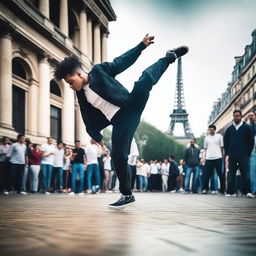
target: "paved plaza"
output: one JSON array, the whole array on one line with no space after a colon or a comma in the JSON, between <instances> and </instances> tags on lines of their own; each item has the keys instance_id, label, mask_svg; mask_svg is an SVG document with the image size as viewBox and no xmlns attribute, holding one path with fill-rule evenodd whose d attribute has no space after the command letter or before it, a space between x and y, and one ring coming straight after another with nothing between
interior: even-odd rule
<instances>
[{"instance_id":1,"label":"paved plaza","mask_svg":"<svg viewBox=\"0 0 256 256\"><path fill-rule=\"evenodd\" d=\"M233 256L256 255L256 199L250 199L238 197L229 198L218 195L207 195L156 193L136 193L136 205L119 212L108 209L107 204L112 202L119 198L119 194L105 194L78 196L70 196L63 194L44 195L40 194L24 196L18 195L0 196L0 255L31 256L50 256L67 255L74 256L91 255L117 256L178 255L216 255Z\"/></svg>"}]
</instances>

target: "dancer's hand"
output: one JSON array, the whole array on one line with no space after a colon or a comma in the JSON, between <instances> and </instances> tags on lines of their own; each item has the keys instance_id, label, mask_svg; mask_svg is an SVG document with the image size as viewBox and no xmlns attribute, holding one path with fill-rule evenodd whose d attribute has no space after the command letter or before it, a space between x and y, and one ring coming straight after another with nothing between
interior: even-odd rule
<instances>
[{"instance_id":1,"label":"dancer's hand","mask_svg":"<svg viewBox=\"0 0 256 256\"><path fill-rule=\"evenodd\" d=\"M147 34L146 34L142 41L143 41L143 42L147 48L148 45L149 47L149 45L154 43L153 39L154 41L154 36L150 36Z\"/></svg>"}]
</instances>

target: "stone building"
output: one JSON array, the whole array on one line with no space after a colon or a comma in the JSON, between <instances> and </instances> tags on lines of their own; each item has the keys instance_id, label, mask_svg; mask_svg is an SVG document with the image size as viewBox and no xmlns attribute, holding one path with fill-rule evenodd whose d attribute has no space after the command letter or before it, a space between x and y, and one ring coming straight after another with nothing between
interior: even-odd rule
<instances>
[{"instance_id":1,"label":"stone building","mask_svg":"<svg viewBox=\"0 0 256 256\"><path fill-rule=\"evenodd\" d=\"M75 94L64 81L58 82L54 80L53 73L55 65L67 56L74 54L80 57L85 71L90 71L92 65L105 61L107 57L107 40L109 32L108 27L109 21L116 21L116 16L108 0L0 0L0 136L7 136L15 140L17 133L24 133L35 143L45 143L46 137L51 136L55 139L71 145L78 139L84 144L88 139L82 119Z\"/></svg>"},{"instance_id":2,"label":"stone building","mask_svg":"<svg viewBox=\"0 0 256 256\"><path fill-rule=\"evenodd\" d=\"M234 57L236 62L232 74L232 81L228 85L226 90L221 96L214 104L209 120L209 124L214 124L219 132L223 133L228 126L232 123L233 117L233 111L236 109L240 109L245 120L248 113L256 110L256 29L252 33L252 43L246 46L244 54L243 56Z\"/></svg>"}]
</instances>

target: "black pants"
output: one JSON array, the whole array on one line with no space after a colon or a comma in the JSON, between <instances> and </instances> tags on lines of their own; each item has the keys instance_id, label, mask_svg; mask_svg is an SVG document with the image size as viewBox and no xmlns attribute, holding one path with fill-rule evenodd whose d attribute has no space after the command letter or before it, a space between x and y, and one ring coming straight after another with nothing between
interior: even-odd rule
<instances>
[{"instance_id":1,"label":"black pants","mask_svg":"<svg viewBox=\"0 0 256 256\"><path fill-rule=\"evenodd\" d=\"M239 169L241 173L242 187L242 193L246 194L250 192L250 184L248 176L249 166L249 157L247 156L230 156L229 159L229 163L228 182L228 187L227 192L228 194L232 194L236 193L235 188L236 179L236 175L237 169Z\"/></svg>"},{"instance_id":2,"label":"black pants","mask_svg":"<svg viewBox=\"0 0 256 256\"><path fill-rule=\"evenodd\" d=\"M221 193L224 193L225 191L225 182L224 173L222 170L222 158L218 159L212 160L206 160L205 165L205 180L203 189L205 190L209 190L209 184L210 176L211 178L214 172L215 167L216 168L217 174L220 180L220 185L221 185L220 189Z\"/></svg>"},{"instance_id":3,"label":"black pants","mask_svg":"<svg viewBox=\"0 0 256 256\"><path fill-rule=\"evenodd\" d=\"M15 164L11 163L11 173L10 175L8 184L7 189L9 191L11 191L12 187L17 190L17 192L25 191L25 188L23 186L23 178L25 166L25 164Z\"/></svg>"},{"instance_id":4,"label":"black pants","mask_svg":"<svg viewBox=\"0 0 256 256\"><path fill-rule=\"evenodd\" d=\"M7 188L7 186L10 174L10 165L9 161L3 161L1 162L0 163L0 192L6 190Z\"/></svg>"},{"instance_id":5,"label":"black pants","mask_svg":"<svg viewBox=\"0 0 256 256\"><path fill-rule=\"evenodd\" d=\"M120 192L124 195L131 195L131 171L130 167L127 162L130 151L131 142L136 130L136 129L140 122L141 115L144 109L148 99L150 91L155 83L156 84L171 62L173 62L175 59L171 61L165 58L161 58L155 63L144 71L138 81L136 81L133 89L130 95L129 101L127 105L119 110L111 120L111 124L113 125L112 138L112 155L115 171L116 169L117 176L120 182ZM119 63L119 65L123 65L123 63Z\"/></svg>"}]
</instances>

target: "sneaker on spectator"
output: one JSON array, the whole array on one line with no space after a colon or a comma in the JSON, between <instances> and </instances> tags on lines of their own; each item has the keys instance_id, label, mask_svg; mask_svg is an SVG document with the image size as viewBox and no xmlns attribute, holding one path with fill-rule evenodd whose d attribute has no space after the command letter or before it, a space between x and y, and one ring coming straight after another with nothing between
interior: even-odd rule
<instances>
[{"instance_id":1,"label":"sneaker on spectator","mask_svg":"<svg viewBox=\"0 0 256 256\"><path fill-rule=\"evenodd\" d=\"M182 188L181 188L177 191L180 193L184 193L186 191Z\"/></svg>"},{"instance_id":2,"label":"sneaker on spectator","mask_svg":"<svg viewBox=\"0 0 256 256\"><path fill-rule=\"evenodd\" d=\"M8 191L4 191L3 194L6 195L10 195L10 194Z\"/></svg>"},{"instance_id":3,"label":"sneaker on spectator","mask_svg":"<svg viewBox=\"0 0 256 256\"><path fill-rule=\"evenodd\" d=\"M27 195L27 194L25 191L21 191L20 194L23 195Z\"/></svg>"},{"instance_id":4,"label":"sneaker on spectator","mask_svg":"<svg viewBox=\"0 0 256 256\"><path fill-rule=\"evenodd\" d=\"M45 191L44 194L46 195L50 195L51 193L47 191Z\"/></svg>"},{"instance_id":5,"label":"sneaker on spectator","mask_svg":"<svg viewBox=\"0 0 256 256\"><path fill-rule=\"evenodd\" d=\"M92 190L86 190L86 194L91 194L92 192Z\"/></svg>"},{"instance_id":6,"label":"sneaker on spectator","mask_svg":"<svg viewBox=\"0 0 256 256\"><path fill-rule=\"evenodd\" d=\"M176 190L172 190L172 191L169 192L171 193L176 193Z\"/></svg>"},{"instance_id":7,"label":"sneaker on spectator","mask_svg":"<svg viewBox=\"0 0 256 256\"><path fill-rule=\"evenodd\" d=\"M77 194L80 196L84 196L84 194L85 193L81 192Z\"/></svg>"},{"instance_id":8,"label":"sneaker on spectator","mask_svg":"<svg viewBox=\"0 0 256 256\"><path fill-rule=\"evenodd\" d=\"M224 196L229 197L235 197L237 195L233 194L227 194Z\"/></svg>"},{"instance_id":9,"label":"sneaker on spectator","mask_svg":"<svg viewBox=\"0 0 256 256\"><path fill-rule=\"evenodd\" d=\"M254 198L255 196L251 193L247 193L246 196L246 198Z\"/></svg>"},{"instance_id":10,"label":"sneaker on spectator","mask_svg":"<svg viewBox=\"0 0 256 256\"><path fill-rule=\"evenodd\" d=\"M218 194L218 191L213 190L212 192L211 190L211 194Z\"/></svg>"},{"instance_id":11,"label":"sneaker on spectator","mask_svg":"<svg viewBox=\"0 0 256 256\"><path fill-rule=\"evenodd\" d=\"M76 194L73 192L70 192L67 194L72 196Z\"/></svg>"},{"instance_id":12,"label":"sneaker on spectator","mask_svg":"<svg viewBox=\"0 0 256 256\"><path fill-rule=\"evenodd\" d=\"M205 188L203 191L202 189L202 194L207 194L208 192Z\"/></svg>"}]
</instances>

